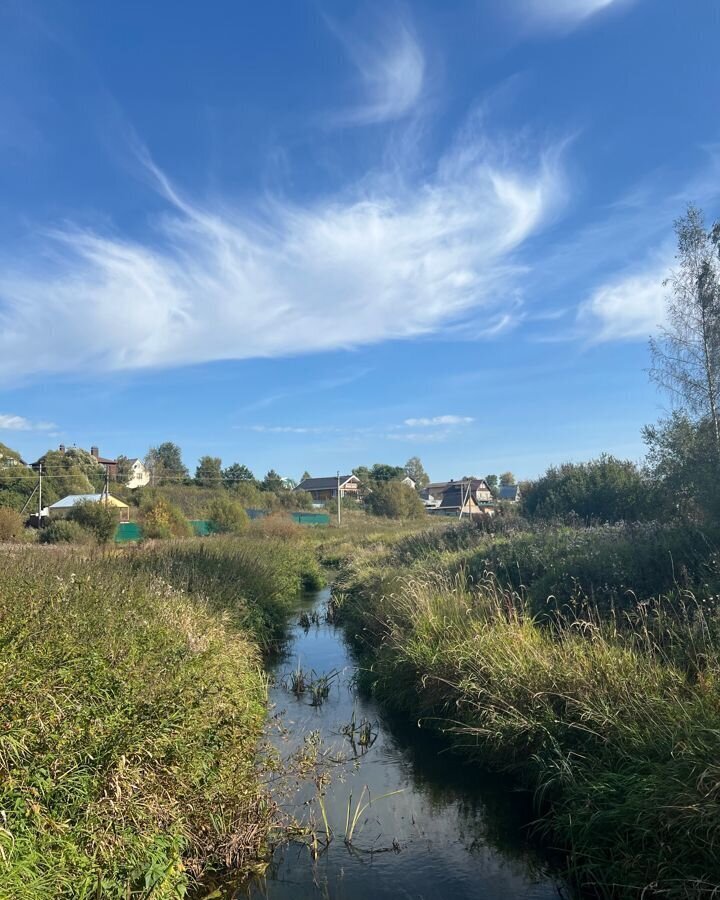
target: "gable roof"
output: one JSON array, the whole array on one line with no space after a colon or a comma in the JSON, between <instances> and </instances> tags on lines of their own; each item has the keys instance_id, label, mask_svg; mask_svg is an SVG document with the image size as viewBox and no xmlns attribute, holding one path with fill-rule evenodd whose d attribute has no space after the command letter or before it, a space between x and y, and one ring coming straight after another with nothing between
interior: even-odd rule
<instances>
[{"instance_id":1,"label":"gable roof","mask_svg":"<svg viewBox=\"0 0 720 900\"><path fill-rule=\"evenodd\" d=\"M461 506L473 507L477 506L472 490L468 491L467 482L456 482L449 485L443 494L439 508L443 509L452 508L460 509Z\"/></svg>"},{"instance_id":2,"label":"gable roof","mask_svg":"<svg viewBox=\"0 0 720 900\"><path fill-rule=\"evenodd\" d=\"M84 494L68 495L50 506L49 509L68 509L73 507L82 502L99 502L105 498L104 493L94 493L92 494ZM108 505L119 508L129 508L127 504L111 495L107 495L107 501Z\"/></svg>"},{"instance_id":3,"label":"gable roof","mask_svg":"<svg viewBox=\"0 0 720 900\"><path fill-rule=\"evenodd\" d=\"M498 498L502 500L509 500L514 501L518 499L519 495L519 485L515 484L516 485L500 485L498 491Z\"/></svg>"},{"instance_id":4,"label":"gable roof","mask_svg":"<svg viewBox=\"0 0 720 900\"><path fill-rule=\"evenodd\" d=\"M332 476L328 477L310 478L301 481L294 489L307 491L337 488L338 482L338 476ZM360 482L356 475L339 475L340 488L350 481Z\"/></svg>"},{"instance_id":5,"label":"gable roof","mask_svg":"<svg viewBox=\"0 0 720 900\"><path fill-rule=\"evenodd\" d=\"M459 479L445 482L437 482L428 484L421 492L423 494L440 494L450 490L457 489L460 485L464 485L466 489L469 483L473 492L480 490L489 490L486 480L482 478L474 478L463 480Z\"/></svg>"}]
</instances>

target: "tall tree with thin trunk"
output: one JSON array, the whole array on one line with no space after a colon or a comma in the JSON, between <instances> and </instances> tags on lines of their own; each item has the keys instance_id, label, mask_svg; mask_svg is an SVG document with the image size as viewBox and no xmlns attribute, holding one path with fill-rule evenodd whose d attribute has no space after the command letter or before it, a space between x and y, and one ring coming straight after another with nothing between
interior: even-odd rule
<instances>
[{"instance_id":1,"label":"tall tree with thin trunk","mask_svg":"<svg viewBox=\"0 0 720 900\"><path fill-rule=\"evenodd\" d=\"M653 363L650 376L661 387L669 391L680 408L694 417L710 421L716 458L720 461L720 274L718 264L720 245L720 229L717 225L710 234L706 229L702 213L697 207L690 205L685 216L676 221L675 228L678 243L677 266L666 283L671 289L667 302L667 325L661 329L659 337L650 341Z\"/></svg>"}]
</instances>

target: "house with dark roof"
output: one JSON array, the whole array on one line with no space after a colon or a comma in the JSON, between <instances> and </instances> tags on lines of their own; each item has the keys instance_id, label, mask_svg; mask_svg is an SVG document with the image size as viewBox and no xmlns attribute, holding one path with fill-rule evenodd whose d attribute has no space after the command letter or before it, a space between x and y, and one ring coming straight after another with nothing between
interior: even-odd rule
<instances>
[{"instance_id":1,"label":"house with dark roof","mask_svg":"<svg viewBox=\"0 0 720 900\"><path fill-rule=\"evenodd\" d=\"M520 491L520 487L517 483L513 485L500 485L498 489L498 499L501 500L511 502L519 502L521 494Z\"/></svg>"},{"instance_id":2,"label":"house with dark roof","mask_svg":"<svg viewBox=\"0 0 720 900\"><path fill-rule=\"evenodd\" d=\"M354 475L333 476L304 479L295 487L295 491L304 491L310 494L314 502L321 503L336 499L339 491L340 498L347 497L359 499L360 480Z\"/></svg>"},{"instance_id":3,"label":"house with dark roof","mask_svg":"<svg viewBox=\"0 0 720 900\"><path fill-rule=\"evenodd\" d=\"M489 486L484 479L473 478L462 480L454 480L430 483L420 491L420 496L424 503L427 511L431 514L456 517L469 516L494 516L496 504Z\"/></svg>"},{"instance_id":4,"label":"house with dark roof","mask_svg":"<svg viewBox=\"0 0 720 900\"><path fill-rule=\"evenodd\" d=\"M99 448L96 446L92 446L90 452L91 456L93 456L97 463L105 467L108 473L108 477L112 480L115 480L117 475L117 460L101 457L99 454Z\"/></svg>"},{"instance_id":5,"label":"house with dark roof","mask_svg":"<svg viewBox=\"0 0 720 900\"><path fill-rule=\"evenodd\" d=\"M420 491L420 496L429 511L440 508L443 504L446 493L450 492L452 498L459 500L458 485L464 485L464 493L468 493L473 505L479 509L490 508L494 505L494 499L491 491L485 479L474 479L430 483Z\"/></svg>"}]
</instances>

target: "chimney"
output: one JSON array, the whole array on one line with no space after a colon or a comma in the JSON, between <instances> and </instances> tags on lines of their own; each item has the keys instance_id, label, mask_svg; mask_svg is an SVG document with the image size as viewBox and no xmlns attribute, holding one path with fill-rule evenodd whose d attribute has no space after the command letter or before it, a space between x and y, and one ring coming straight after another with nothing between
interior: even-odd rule
<instances>
[{"instance_id":1,"label":"chimney","mask_svg":"<svg viewBox=\"0 0 720 900\"><path fill-rule=\"evenodd\" d=\"M64 453L65 453L65 449L66 449L64 444L60 444L59 447L59 452Z\"/></svg>"},{"instance_id":2,"label":"chimney","mask_svg":"<svg viewBox=\"0 0 720 900\"><path fill-rule=\"evenodd\" d=\"M90 451L92 456L96 458L100 457L99 456L99 450L97 446L92 446Z\"/></svg>"}]
</instances>

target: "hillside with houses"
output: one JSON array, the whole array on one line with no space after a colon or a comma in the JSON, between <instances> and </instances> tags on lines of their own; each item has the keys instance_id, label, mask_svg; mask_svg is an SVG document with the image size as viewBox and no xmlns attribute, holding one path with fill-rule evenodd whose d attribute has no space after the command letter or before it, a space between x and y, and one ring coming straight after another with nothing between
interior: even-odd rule
<instances>
[{"instance_id":1,"label":"hillside with houses","mask_svg":"<svg viewBox=\"0 0 720 900\"><path fill-rule=\"evenodd\" d=\"M205 456L199 460L193 475L183 463L180 447L169 442L150 449L143 458L124 455L105 457L95 444L88 449L63 444L28 463L19 452L0 444L0 507L14 511L16 531L22 526L28 540L32 529L42 532L45 526L60 520L72 521L87 504L101 504L118 524L152 522L158 503L166 507L165 516L176 523L168 532L183 533L178 524L184 519L195 529L206 527L192 523L212 523L212 511L218 500L225 499L250 518L280 512L305 523L327 522L342 515L342 509L391 518L417 519L423 516L476 519L493 517L506 504L518 504L521 494L510 473L500 477L452 479L431 483L417 456L401 467L378 463L371 467L359 466L352 473L317 476L306 474L298 480L270 471L260 480L243 464L222 465L220 458ZM141 536L142 529L120 529L117 534Z\"/></svg>"}]
</instances>

